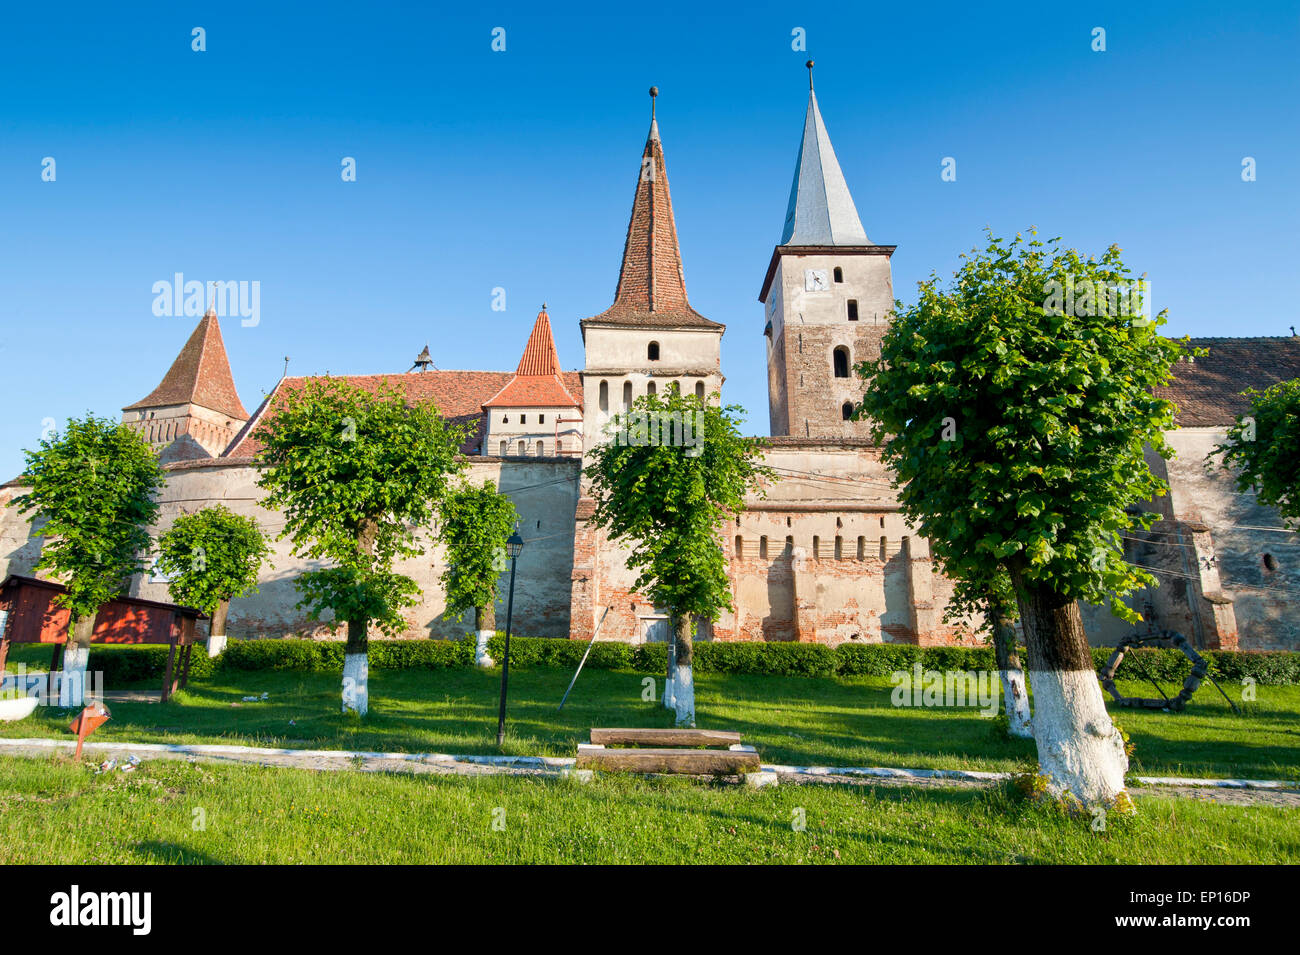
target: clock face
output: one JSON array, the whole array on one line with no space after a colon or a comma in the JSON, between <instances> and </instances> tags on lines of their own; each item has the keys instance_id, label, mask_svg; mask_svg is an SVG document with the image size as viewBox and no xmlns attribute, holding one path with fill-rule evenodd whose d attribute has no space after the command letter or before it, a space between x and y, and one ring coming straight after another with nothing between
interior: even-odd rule
<instances>
[{"instance_id":1,"label":"clock face","mask_svg":"<svg viewBox=\"0 0 1300 955\"><path fill-rule=\"evenodd\" d=\"M807 269L805 275L805 291L825 291L829 286L827 270L822 269Z\"/></svg>"}]
</instances>

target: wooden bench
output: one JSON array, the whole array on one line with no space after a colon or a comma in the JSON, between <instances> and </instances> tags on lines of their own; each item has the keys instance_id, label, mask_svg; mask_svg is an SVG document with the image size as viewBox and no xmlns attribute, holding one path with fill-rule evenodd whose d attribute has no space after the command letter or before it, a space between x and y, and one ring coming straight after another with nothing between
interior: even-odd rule
<instances>
[{"instance_id":1,"label":"wooden bench","mask_svg":"<svg viewBox=\"0 0 1300 955\"><path fill-rule=\"evenodd\" d=\"M592 728L590 744L579 744L576 768L619 772L656 773L696 775L741 775L760 772L759 755L753 747L741 745L739 732L691 729L668 729ZM723 745L728 748L698 748Z\"/></svg>"}]
</instances>

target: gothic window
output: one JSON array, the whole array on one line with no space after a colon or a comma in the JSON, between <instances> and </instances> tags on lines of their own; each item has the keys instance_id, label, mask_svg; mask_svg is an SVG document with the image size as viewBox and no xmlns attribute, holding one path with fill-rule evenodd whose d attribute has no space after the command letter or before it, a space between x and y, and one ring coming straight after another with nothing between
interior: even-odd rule
<instances>
[{"instance_id":1,"label":"gothic window","mask_svg":"<svg viewBox=\"0 0 1300 955\"><path fill-rule=\"evenodd\" d=\"M849 352L847 347L841 346L835 349L833 353L833 373L836 378L849 378Z\"/></svg>"},{"instance_id":2,"label":"gothic window","mask_svg":"<svg viewBox=\"0 0 1300 955\"><path fill-rule=\"evenodd\" d=\"M836 266L833 270L833 281L836 283L843 283L843 275L842 268Z\"/></svg>"},{"instance_id":3,"label":"gothic window","mask_svg":"<svg viewBox=\"0 0 1300 955\"><path fill-rule=\"evenodd\" d=\"M851 420L853 412L853 406L852 402L845 402L842 406L842 419L846 421Z\"/></svg>"},{"instance_id":4,"label":"gothic window","mask_svg":"<svg viewBox=\"0 0 1300 955\"><path fill-rule=\"evenodd\" d=\"M599 387L599 397L598 401L600 411L607 412L609 404L609 389L607 381L601 380Z\"/></svg>"},{"instance_id":5,"label":"gothic window","mask_svg":"<svg viewBox=\"0 0 1300 955\"><path fill-rule=\"evenodd\" d=\"M660 357L660 347L658 342L652 342L649 343L647 353L647 357L649 361L658 361Z\"/></svg>"},{"instance_id":6,"label":"gothic window","mask_svg":"<svg viewBox=\"0 0 1300 955\"><path fill-rule=\"evenodd\" d=\"M858 304L856 300L849 300L847 304L847 316L849 321L857 321L859 317L858 312Z\"/></svg>"}]
</instances>

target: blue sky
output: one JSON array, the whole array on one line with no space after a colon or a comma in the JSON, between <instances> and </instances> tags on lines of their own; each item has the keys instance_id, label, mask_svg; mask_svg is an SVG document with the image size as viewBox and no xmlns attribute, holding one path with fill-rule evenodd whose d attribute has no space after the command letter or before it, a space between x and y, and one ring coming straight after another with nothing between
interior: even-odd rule
<instances>
[{"instance_id":1,"label":"blue sky","mask_svg":"<svg viewBox=\"0 0 1300 955\"><path fill-rule=\"evenodd\" d=\"M1004 235L1033 225L1087 252L1119 243L1132 270L1150 273L1155 308L1169 308L1174 334L1283 335L1300 320L1295 304L1300 140L1300 8L1295 3L1029 4L740 5L709 9L699 3L576 7L498 4L446 12L421 4L165 4L6 5L0 23L0 355L6 414L0 422L0 471L13 476L47 420L93 412L114 416L155 387L196 320L153 315L153 283L172 278L261 282L260 324L222 323L236 382L251 412L291 358L291 374L405 371L426 340L440 369L514 369L540 302L548 301L563 367L583 364L578 322L611 304L654 84L690 298L699 312L728 326L722 345L727 398L748 408L753 433L767 430L761 279L781 229L806 100L805 58L815 57L819 102L869 238L899 247L892 260L896 295L907 301L931 270L947 276L987 226ZM356 157L357 182L340 180L342 157ZM207 52L191 51L193 27L206 29ZM940 162L957 159L957 181L941 181ZM1095 26L1106 28L1106 52L1090 49ZM1256 159L1257 181L1241 181L1245 156ZM491 50L493 27L506 29L506 51ZM56 159L56 181L41 181L45 156ZM806 30L807 52L791 49L794 28ZM491 310L495 287L506 289L506 312Z\"/></svg>"}]
</instances>

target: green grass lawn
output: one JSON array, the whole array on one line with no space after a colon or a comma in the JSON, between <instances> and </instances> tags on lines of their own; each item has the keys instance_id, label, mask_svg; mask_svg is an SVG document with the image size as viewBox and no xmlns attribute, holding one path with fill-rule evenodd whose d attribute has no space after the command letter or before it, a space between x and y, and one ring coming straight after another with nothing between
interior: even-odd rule
<instances>
[{"instance_id":1,"label":"green grass lawn","mask_svg":"<svg viewBox=\"0 0 1300 955\"><path fill-rule=\"evenodd\" d=\"M469 777L310 771L148 760L135 773L94 775L92 767L63 759L0 758L0 863L620 863L1195 863L1300 862L1300 824L1294 811L1157 798L1141 798L1137 818L1110 818L1105 832L1093 832L1089 818L1068 818L995 792L806 785L761 789L669 779L603 776L585 784L569 779L507 776ZM807 828L797 832L793 824L802 816Z\"/></svg>"},{"instance_id":2,"label":"green grass lawn","mask_svg":"<svg viewBox=\"0 0 1300 955\"><path fill-rule=\"evenodd\" d=\"M499 671L463 670L374 670L370 676L370 713L363 721L339 714L339 676L331 674L223 671L209 680L195 681L168 704L111 703L113 717L93 738L106 741L237 743L282 747L483 754L498 752L495 737ZM768 763L1021 770L1035 757L1033 742L1002 739L975 709L894 708L888 678L811 678L703 673L697 675L698 726L739 730ZM1184 713L1172 714L1110 708L1137 746L1131 769L1137 774L1300 779L1300 687L1260 687L1244 718L1234 715L1211 685L1205 685ZM585 670L563 711L555 709L572 674L562 669L513 669L505 753L571 756L593 726L668 726L671 717L662 707L642 700L644 673ZM68 712L40 707L31 718L0 725L0 736L71 738ZM268 702L243 703L241 697L268 692ZM1120 684L1123 691L1145 696L1151 688Z\"/></svg>"}]
</instances>

